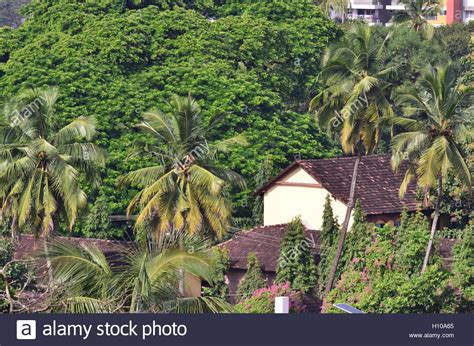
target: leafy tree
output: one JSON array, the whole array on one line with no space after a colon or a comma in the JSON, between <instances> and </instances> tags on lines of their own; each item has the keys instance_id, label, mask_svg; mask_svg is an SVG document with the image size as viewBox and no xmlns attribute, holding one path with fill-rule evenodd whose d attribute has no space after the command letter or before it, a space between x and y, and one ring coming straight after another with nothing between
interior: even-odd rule
<instances>
[{"instance_id":1,"label":"leafy tree","mask_svg":"<svg viewBox=\"0 0 474 346\"><path fill-rule=\"evenodd\" d=\"M20 94L5 105L3 116L3 125L0 129L0 163L3 169L0 174L0 195L4 196L2 209L5 214L13 217L12 228L23 227L27 223L31 223L36 231L46 237L57 230L57 224L61 215L71 230L76 220L79 209L86 204L86 193L81 189L80 174L92 181L97 178L97 167L104 165L104 153L92 142L95 132L95 118L80 117L61 128L59 124L55 107L59 94L57 89L39 90L34 89Z\"/></svg>"},{"instance_id":2,"label":"leafy tree","mask_svg":"<svg viewBox=\"0 0 474 346\"><path fill-rule=\"evenodd\" d=\"M376 148L381 135L381 124L379 120L383 117L390 117L394 114L392 108L383 91L387 86L385 76L395 69L395 66L384 68L379 64L386 40L379 45L373 35L370 27L366 25L354 25L349 30L343 41L329 48L322 61L323 67L321 76L327 87L310 101L310 109L316 112L319 125L331 132L338 132L340 136L340 142L345 153L356 155L346 213L342 226L339 238L338 245L325 290L326 295L331 290L340 258L342 254L350 217L354 206L358 169L363 152L372 153Z\"/></svg>"},{"instance_id":3,"label":"leafy tree","mask_svg":"<svg viewBox=\"0 0 474 346\"><path fill-rule=\"evenodd\" d=\"M245 275L240 282L236 294L236 299L238 302L248 298L254 293L257 289L265 287L265 280L263 279L259 261L255 254L256 253L249 252L247 259L247 271Z\"/></svg>"},{"instance_id":4,"label":"leafy tree","mask_svg":"<svg viewBox=\"0 0 474 346\"><path fill-rule=\"evenodd\" d=\"M397 250L395 256L395 260L399 270L410 275L412 275L420 271L422 265L422 261L426 246L429 239L429 234L427 231L429 227L427 218L420 212L418 212L411 216L405 211L404 211L401 216L400 226L397 231L398 240L397 243Z\"/></svg>"},{"instance_id":5,"label":"leafy tree","mask_svg":"<svg viewBox=\"0 0 474 346\"><path fill-rule=\"evenodd\" d=\"M435 16L440 12L441 8L439 0L401 0L401 2L406 8L402 11L396 11L396 12L391 21L400 25L407 25L414 31L421 34L428 39L432 39L435 33L435 29L428 21L430 17Z\"/></svg>"},{"instance_id":6,"label":"leafy tree","mask_svg":"<svg viewBox=\"0 0 474 346\"><path fill-rule=\"evenodd\" d=\"M368 245L372 242L373 234L373 224L366 222L359 200L357 200L354 208L353 217L353 221L350 232L348 233L346 243L337 273L336 281L340 276L349 266L352 262L356 268L362 268L364 264L365 252Z\"/></svg>"},{"instance_id":7,"label":"leafy tree","mask_svg":"<svg viewBox=\"0 0 474 346\"><path fill-rule=\"evenodd\" d=\"M428 243L422 269L422 273L426 270L439 218L442 195L443 181L447 176L449 170L458 178L466 188L471 188L471 174L463 156L462 144L472 139L472 133L470 129L472 118L472 106L470 102L473 94L473 89L469 87L465 88L457 84L458 77L452 64L436 68L429 68L424 74L417 88L402 94L397 98L397 103L402 106L406 117L398 117L394 120L395 124L402 126L409 131L394 136L392 143L392 165L398 170L402 162L407 159L412 163L406 173L400 189L400 195L403 196L410 181L416 174L419 186L424 189L436 186L436 199L430 239Z\"/></svg>"},{"instance_id":8,"label":"leafy tree","mask_svg":"<svg viewBox=\"0 0 474 346\"><path fill-rule=\"evenodd\" d=\"M311 241L306 238L304 232L305 228L298 216L288 224L283 238L281 243L278 261L276 271L276 283L283 283L288 282L292 289L307 293L313 292L317 281L317 270L315 262L314 254L311 247Z\"/></svg>"},{"instance_id":9,"label":"leafy tree","mask_svg":"<svg viewBox=\"0 0 474 346\"><path fill-rule=\"evenodd\" d=\"M324 206L323 215L323 220L321 232L321 241L320 260L318 266L318 284L321 295L327 283L327 279L329 275L330 267L334 257L336 249L337 239L339 232L339 226L336 218L334 215L331 203L331 197L327 194Z\"/></svg>"},{"instance_id":10,"label":"leafy tree","mask_svg":"<svg viewBox=\"0 0 474 346\"><path fill-rule=\"evenodd\" d=\"M90 208L88 212L84 217L84 221L74 230L76 234L87 237L98 238L106 238L116 234L118 239L122 234L123 230L119 227L111 225L110 217L111 213L106 196L100 195L95 200L94 204Z\"/></svg>"},{"instance_id":11,"label":"leafy tree","mask_svg":"<svg viewBox=\"0 0 474 346\"><path fill-rule=\"evenodd\" d=\"M260 168L257 174L254 179L256 187L261 187L266 183L274 176L273 169L273 164L272 160L267 156L262 163ZM263 220L264 206L263 196L256 196L253 205L252 212L252 216L254 225L259 225L263 224Z\"/></svg>"},{"instance_id":12,"label":"leafy tree","mask_svg":"<svg viewBox=\"0 0 474 346\"><path fill-rule=\"evenodd\" d=\"M417 257L423 249L423 245L420 240L424 232L425 240L428 235L424 227L426 222L420 213L409 216L405 215L401 225L398 229L388 226L374 229L373 241L367 243L364 252L364 257L357 261L352 261L344 271L336 286L325 299L323 306L323 312L337 312L333 305L337 302L345 302L369 313L424 313L445 311L447 303L451 303L452 291L448 284L449 274L438 263L430 265L424 273L418 271L422 259ZM404 234L405 230L411 234Z\"/></svg>"},{"instance_id":13,"label":"leafy tree","mask_svg":"<svg viewBox=\"0 0 474 346\"><path fill-rule=\"evenodd\" d=\"M229 227L230 206L223 193L224 183L237 183L244 187L244 183L239 175L230 170L213 165L212 158L219 152L229 151L232 146L246 144L245 137L236 136L223 141L208 143L209 132L220 119L216 118L207 125L203 123L200 107L191 96L185 97L174 95L170 102L172 112L151 111L144 114L144 121L137 127L145 134L152 135L152 142L146 139L137 141L132 156L149 156L155 161L155 165L136 170L120 178L120 184L140 186L142 189L131 202L128 211L129 216L137 206L141 208L136 222L139 226L148 220L157 219L156 234L162 234L170 230L183 230L192 234L202 231L206 225L221 239Z\"/></svg>"},{"instance_id":14,"label":"leafy tree","mask_svg":"<svg viewBox=\"0 0 474 346\"><path fill-rule=\"evenodd\" d=\"M26 289L31 290L35 290L35 276L25 263L14 259L14 244L11 238L7 238L0 235L0 313L28 312L23 304L19 302L18 296Z\"/></svg>"},{"instance_id":15,"label":"leafy tree","mask_svg":"<svg viewBox=\"0 0 474 346\"><path fill-rule=\"evenodd\" d=\"M471 36L468 28L466 24L460 23L454 23L450 25L444 25L438 28L440 37L444 44L449 55L453 61L456 61L463 57L467 55L471 52Z\"/></svg>"},{"instance_id":16,"label":"leafy tree","mask_svg":"<svg viewBox=\"0 0 474 346\"><path fill-rule=\"evenodd\" d=\"M451 284L453 288L454 300L453 312L467 312L472 313L472 302L474 298L474 284L473 280L474 274L474 270L472 264L472 256L473 252L472 243L473 225L471 222L464 230L462 239L454 245L452 251L454 259L452 264L451 271L452 273Z\"/></svg>"},{"instance_id":17,"label":"leafy tree","mask_svg":"<svg viewBox=\"0 0 474 346\"><path fill-rule=\"evenodd\" d=\"M211 267L209 276L210 282L210 287L205 288L204 294L207 296L218 297L224 300L228 299L229 292L229 288L226 282L226 278L225 277L230 267L230 261L229 254L227 248L213 247L213 262Z\"/></svg>"},{"instance_id":18,"label":"leafy tree","mask_svg":"<svg viewBox=\"0 0 474 346\"><path fill-rule=\"evenodd\" d=\"M49 252L55 277L54 287L59 287L51 298L51 310L58 312L89 313L134 312L214 312L229 311L230 307L220 299L211 297L184 298L178 294L176 289L179 279L178 268L203 279L208 279L210 262L203 243L197 243L195 238L185 237L184 250L178 250L177 238L167 241L160 241L144 246L119 250L121 266L111 266L103 252L93 245L82 245L78 246L58 241L51 243ZM192 246L194 253L188 251Z\"/></svg>"},{"instance_id":19,"label":"leafy tree","mask_svg":"<svg viewBox=\"0 0 474 346\"><path fill-rule=\"evenodd\" d=\"M148 158L127 159L128 150L142 134L132 128L147 110L154 108L170 111L166 102L172 94L184 95L191 93L202 107L202 116L206 121L216 114L227 114L224 122L212 132L209 141L221 140L244 132L252 146L237 149L228 155L217 155L216 162L241 174L249 184L243 192L231 194L234 217L251 217L253 180L270 149L275 170L283 169L299 152L302 158L317 158L333 156L339 153L334 142L318 130L306 110L308 95L321 87L316 78L320 71L319 59L326 45L339 37L342 31L312 3L306 0L297 0L290 3L273 1L217 2L210 12L197 1L167 1L136 9L123 8L123 1L35 0L28 9L25 23L16 30L0 29L0 97L8 97L25 88L58 85L63 96L57 102L60 123L68 123L76 115L97 115L97 142L108 151L107 167L102 171L103 181L101 194L105 196L112 214L124 214L129 201L137 193L137 189L116 189L116 177L154 163Z\"/></svg>"},{"instance_id":20,"label":"leafy tree","mask_svg":"<svg viewBox=\"0 0 474 346\"><path fill-rule=\"evenodd\" d=\"M398 86L407 84L411 86L420 76L420 72L426 64L442 64L446 63L450 60L450 56L445 46L436 40L426 40L416 32L405 26L392 26L388 27L373 27L373 29L378 41L383 42L386 36L390 34L390 39L386 42L384 51L380 62L382 66L397 66L387 78L393 87L388 90L393 98L397 89L393 86Z\"/></svg>"}]
</instances>

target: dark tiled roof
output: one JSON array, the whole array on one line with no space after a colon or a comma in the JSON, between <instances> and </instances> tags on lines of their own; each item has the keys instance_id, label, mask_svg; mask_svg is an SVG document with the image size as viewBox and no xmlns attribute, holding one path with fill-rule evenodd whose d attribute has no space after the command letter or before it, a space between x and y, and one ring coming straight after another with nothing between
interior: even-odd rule
<instances>
[{"instance_id":1,"label":"dark tiled roof","mask_svg":"<svg viewBox=\"0 0 474 346\"><path fill-rule=\"evenodd\" d=\"M406 167L402 167L399 172L392 172L389 155L372 155L363 157L359 166L355 196L360 200L362 208L365 214L369 215L401 212L404 206L410 211L419 209L420 204L416 199L416 183L412 181L403 199L399 199L399 188L403 179ZM261 193L266 191L277 181L296 168L301 167L333 195L338 200L347 203L349 195L355 157L343 157L343 158L312 160L301 160L294 163L256 192Z\"/></svg>"},{"instance_id":2,"label":"dark tiled roof","mask_svg":"<svg viewBox=\"0 0 474 346\"><path fill-rule=\"evenodd\" d=\"M281 225L263 226L257 227L248 231L243 231L236 234L232 239L218 245L229 249L229 254L231 261L231 268L236 269L247 269L247 257L249 252L254 252L257 256L264 271L275 272L279 254L279 250L281 241L286 230L286 224L279 224ZM307 230L305 233L309 244L314 250L315 254L319 253L319 231Z\"/></svg>"},{"instance_id":3,"label":"dark tiled roof","mask_svg":"<svg viewBox=\"0 0 474 346\"><path fill-rule=\"evenodd\" d=\"M53 240L68 242L76 245L83 244L93 244L106 254L114 254L119 252L128 246L130 246L130 242L99 239L89 238L65 237L54 237ZM15 258L18 259L33 255L37 252L43 251L43 240L36 238L32 235L22 235L20 241L15 248Z\"/></svg>"}]
</instances>

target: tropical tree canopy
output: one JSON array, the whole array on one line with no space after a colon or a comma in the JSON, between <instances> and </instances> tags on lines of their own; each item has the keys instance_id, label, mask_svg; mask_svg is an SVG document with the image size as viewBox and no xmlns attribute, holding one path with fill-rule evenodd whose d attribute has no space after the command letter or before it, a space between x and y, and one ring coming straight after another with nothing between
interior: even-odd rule
<instances>
[{"instance_id":1,"label":"tropical tree canopy","mask_svg":"<svg viewBox=\"0 0 474 346\"><path fill-rule=\"evenodd\" d=\"M354 25L348 31L342 42L335 44L328 49L322 59L322 69L320 77L328 87L318 94L311 101L309 109L316 113L320 126L334 132L339 132L342 147L346 153L356 153L358 145L363 144L367 153L373 152L379 140L381 132L378 120L382 117L393 116L393 110L385 95L385 90L388 85L385 81L385 77L396 70L397 66L385 67L381 64L385 44L389 37L388 35L380 45L372 33L371 27L364 25Z\"/></svg>"},{"instance_id":2,"label":"tropical tree canopy","mask_svg":"<svg viewBox=\"0 0 474 346\"><path fill-rule=\"evenodd\" d=\"M423 34L425 38L432 39L435 34L435 28L427 21L438 14L441 9L440 0L401 0L400 2L406 7L403 11L397 11L392 18L391 21L400 25L406 25L416 32Z\"/></svg>"},{"instance_id":3,"label":"tropical tree canopy","mask_svg":"<svg viewBox=\"0 0 474 346\"><path fill-rule=\"evenodd\" d=\"M405 174L405 178L400 189L400 194L403 195L409 183L414 177L418 175L418 184L424 188L437 186L439 176L446 178L449 171L466 187L471 187L471 174L465 160L463 146L472 142L473 134L472 130L473 108L472 102L473 88L462 86L459 82L454 64L450 63L445 66L428 68L421 77L417 86L402 93L397 97L396 101L401 107L406 117L397 117L393 119L393 123L402 127L407 131L394 136L392 143L392 164L395 169L399 168L404 160L409 160L412 164Z\"/></svg>"},{"instance_id":4,"label":"tropical tree canopy","mask_svg":"<svg viewBox=\"0 0 474 346\"><path fill-rule=\"evenodd\" d=\"M35 230L47 235L54 229L55 215L60 214L71 229L74 225L80 208L86 203L86 194L80 185L81 176L92 182L97 181L97 166L104 166L104 153L92 142L95 132L95 121L93 117L80 117L61 128L54 108L60 92L56 88L43 90L33 89L22 93L6 102L1 119L0 136L0 196L2 196L2 208L6 214L16 218L20 227L28 223L33 226Z\"/></svg>"},{"instance_id":5,"label":"tropical tree canopy","mask_svg":"<svg viewBox=\"0 0 474 346\"><path fill-rule=\"evenodd\" d=\"M142 243L135 245L129 244L117 249L120 263L111 264L103 253L97 246L83 244L78 246L58 241L53 242L49 247L48 255L53 268L56 287L62 287L55 295L52 306L53 311L82 313L117 312L221 312L230 311L231 307L221 299L211 297L183 298L178 291L179 271L182 270L201 279L208 279L211 260L207 250L208 244L197 238L183 235L184 245L182 250L178 249L177 236L170 239L165 237L146 246ZM191 246L195 252L190 252Z\"/></svg>"},{"instance_id":6,"label":"tropical tree canopy","mask_svg":"<svg viewBox=\"0 0 474 346\"><path fill-rule=\"evenodd\" d=\"M216 166L213 162L218 152L228 152L233 146L246 144L245 138L239 135L218 142L208 142L209 133L222 119L221 115L215 117L205 124L198 104L191 96L183 97L175 95L170 100L171 113L166 113L156 110L145 113L143 120L137 127L145 134L150 135L151 139L137 140L131 156L150 157L156 165L139 169L121 177L120 183L143 188L132 200L128 209L129 215L138 207L140 211L137 220L137 226L148 220L157 220L156 232L161 233L171 230L185 230L191 233L197 233L207 227L220 238L224 235L228 228L231 214L231 208L223 190L227 183L244 186L244 180L231 170Z\"/></svg>"},{"instance_id":7,"label":"tropical tree canopy","mask_svg":"<svg viewBox=\"0 0 474 346\"><path fill-rule=\"evenodd\" d=\"M28 6L24 22L18 29L0 28L0 98L7 98L26 88L54 85L59 87L62 95L57 104L61 123L68 123L73 115L95 115L97 120L97 141L108 153L103 182L99 193L90 196L93 203L96 196L104 196L110 215L123 215L131 198L137 191L133 189L117 189L116 177L152 163L143 158L127 159L128 150L142 134L131 128L141 120L143 113L152 108L165 110L171 94L186 95L190 93L199 101L205 121L212 114L228 114L224 123L212 133L210 141L224 139L244 132L252 146L237 148L228 155L219 155L216 162L241 174L249 184L242 192L231 194L234 216L250 218L255 186L253 180L270 149L276 171L284 168L298 155L304 158L320 158L338 155L336 144L318 130L307 111L308 96L320 87L316 78L320 71L319 59L327 44L338 39L343 31L324 14L314 2L309 0L275 1L246 1L171 0L128 1L136 5L126 7L123 0L86 1L82 0L34 0ZM101 230L101 234L115 238L124 236L122 229L115 228ZM81 235L91 235L82 231L82 218L73 231Z\"/></svg>"}]
</instances>

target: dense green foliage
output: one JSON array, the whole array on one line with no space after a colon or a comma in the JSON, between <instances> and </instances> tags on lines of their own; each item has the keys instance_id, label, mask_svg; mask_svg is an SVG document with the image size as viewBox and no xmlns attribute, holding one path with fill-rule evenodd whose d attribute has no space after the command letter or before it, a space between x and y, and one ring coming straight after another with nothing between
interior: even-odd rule
<instances>
[{"instance_id":1,"label":"dense green foliage","mask_svg":"<svg viewBox=\"0 0 474 346\"><path fill-rule=\"evenodd\" d=\"M218 297L227 300L229 293L229 288L226 282L226 278L225 276L230 267L230 261L229 254L227 248L214 247L212 253L213 251L213 261L210 269L209 278L209 287L203 287L203 295L208 296Z\"/></svg>"},{"instance_id":2,"label":"dense green foliage","mask_svg":"<svg viewBox=\"0 0 474 346\"><path fill-rule=\"evenodd\" d=\"M357 200L354 208L351 228L347 235L346 242L338 269L336 280L340 277L341 273L345 272L351 263L358 267L361 265L361 261L365 256L366 245L371 243L373 234L371 230L375 225L366 222L359 200Z\"/></svg>"},{"instance_id":3,"label":"dense green foliage","mask_svg":"<svg viewBox=\"0 0 474 346\"><path fill-rule=\"evenodd\" d=\"M298 216L288 224L280 246L279 255L276 271L276 283L283 283L288 282L293 290L309 293L313 291L317 281L317 275L314 254L314 239L306 238L304 232L305 228L301 220Z\"/></svg>"},{"instance_id":4,"label":"dense green foliage","mask_svg":"<svg viewBox=\"0 0 474 346\"><path fill-rule=\"evenodd\" d=\"M34 276L27 266L24 262L14 261L13 256L14 247L13 244L9 238L5 237L4 238L0 232L0 313L9 312L11 308L14 312L18 308L16 301L18 291L27 288L30 290L34 288Z\"/></svg>"},{"instance_id":5,"label":"dense green foliage","mask_svg":"<svg viewBox=\"0 0 474 346\"><path fill-rule=\"evenodd\" d=\"M240 282L236 294L236 300L239 301L243 300L251 296L257 289L265 287L266 283L262 276L262 272L260 266L259 260L254 253L250 252L247 258L247 271L246 273Z\"/></svg>"},{"instance_id":6,"label":"dense green foliage","mask_svg":"<svg viewBox=\"0 0 474 346\"><path fill-rule=\"evenodd\" d=\"M291 2L291 6L282 2L249 2L238 5L232 2L222 7L216 6L216 21L208 20L205 11L178 6L171 9L153 6L130 10L117 6L118 1L85 2L79 1L39 1L33 1L29 11L31 16L18 30L0 29L0 96L8 97L28 87L58 86L62 95L58 102L59 123L63 124L80 115L95 115L98 120L99 144L109 152L107 168L103 172L103 187L88 198L91 204L97 195L106 196L111 214L122 214L135 191L116 189L116 178L122 174L147 165L141 158L127 159L127 149L140 136L133 128L145 111L153 108L168 111L166 102L172 93L183 95L191 93L201 105L205 120L220 114L227 114L225 123L216 129L212 139L223 139L244 131L252 146L218 157L219 162L242 174L249 182L248 190L233 195L236 216L251 217L251 192L254 187L250 178L254 176L270 150L275 169L283 168L298 153L304 158L314 158L337 154L335 146L319 132L304 106L311 92L318 87L319 59L326 45L338 37L340 30L314 6L303 0Z\"/></svg>"},{"instance_id":7,"label":"dense green foliage","mask_svg":"<svg viewBox=\"0 0 474 346\"><path fill-rule=\"evenodd\" d=\"M326 285L329 274L330 267L333 261L336 249L337 240L339 235L339 229L338 220L335 218L331 204L331 198L328 194L325 201L323 213L323 219L321 233L320 258L318 265L318 284L319 294L321 295Z\"/></svg>"},{"instance_id":8,"label":"dense green foliage","mask_svg":"<svg viewBox=\"0 0 474 346\"><path fill-rule=\"evenodd\" d=\"M275 298L284 296L289 297L290 305L290 313L300 313L305 311L306 307L303 302L303 296L301 292L297 291L293 291L290 287L289 283L278 284L280 285L275 284L267 288L262 288L257 290L248 298L235 305L236 312L245 313L274 313L275 303Z\"/></svg>"},{"instance_id":9,"label":"dense green foliage","mask_svg":"<svg viewBox=\"0 0 474 346\"><path fill-rule=\"evenodd\" d=\"M323 312L338 312L331 305L337 302L345 302L367 312L391 313L442 312L452 312L463 311L467 309L466 301L472 293L472 282L469 276L473 271L468 265L471 250L466 240L455 247L456 256L453 265L454 270L451 274L441 266L441 261L439 255L432 256L430 264L425 272L420 275L420 270L423 260L423 255L429 236L427 221L422 214L414 214L410 216L405 212L402 217L400 226L396 228L388 226L372 229L373 242L366 244L364 256L355 261L351 262L342 275L336 286L330 293L324 303Z\"/></svg>"},{"instance_id":10,"label":"dense green foliage","mask_svg":"<svg viewBox=\"0 0 474 346\"><path fill-rule=\"evenodd\" d=\"M452 251L454 259L451 270L451 283L453 294L453 301L451 311L462 312L473 312L472 302L474 301L474 277L473 254L473 238L474 224L472 223L467 227L465 229L461 241L455 244Z\"/></svg>"},{"instance_id":11,"label":"dense green foliage","mask_svg":"<svg viewBox=\"0 0 474 346\"><path fill-rule=\"evenodd\" d=\"M470 54L471 37L468 26L462 23L455 23L453 24L439 27L440 35L446 46L446 49L449 55L452 60L458 60L464 56Z\"/></svg>"}]
</instances>

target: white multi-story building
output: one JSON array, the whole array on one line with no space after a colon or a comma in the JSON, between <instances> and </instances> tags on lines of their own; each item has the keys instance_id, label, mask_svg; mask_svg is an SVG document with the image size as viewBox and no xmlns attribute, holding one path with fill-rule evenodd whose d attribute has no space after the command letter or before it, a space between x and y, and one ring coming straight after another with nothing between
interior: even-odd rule
<instances>
[{"instance_id":1,"label":"white multi-story building","mask_svg":"<svg viewBox=\"0 0 474 346\"><path fill-rule=\"evenodd\" d=\"M354 19L364 20L371 25L383 25L387 24L396 12L404 10L405 6L400 0L351 0L349 5L347 18ZM450 24L457 22L467 22L474 19L474 0L444 0L441 4L441 12L428 20L435 26Z\"/></svg>"}]
</instances>

